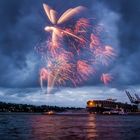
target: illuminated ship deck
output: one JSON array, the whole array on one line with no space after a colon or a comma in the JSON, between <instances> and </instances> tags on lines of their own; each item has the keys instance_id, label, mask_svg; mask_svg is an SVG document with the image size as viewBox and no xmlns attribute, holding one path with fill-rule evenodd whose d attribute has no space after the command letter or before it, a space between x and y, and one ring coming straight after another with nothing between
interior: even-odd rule
<instances>
[{"instance_id":1,"label":"illuminated ship deck","mask_svg":"<svg viewBox=\"0 0 140 140\"><path fill-rule=\"evenodd\" d=\"M99 113L104 113L102 112L107 111L121 109L125 112L137 112L138 110L137 106L136 105L126 104L128 103L115 102L115 100L107 99L109 100L91 100L87 101L87 111L91 113L93 112L94 114L94 112Z\"/></svg>"}]
</instances>

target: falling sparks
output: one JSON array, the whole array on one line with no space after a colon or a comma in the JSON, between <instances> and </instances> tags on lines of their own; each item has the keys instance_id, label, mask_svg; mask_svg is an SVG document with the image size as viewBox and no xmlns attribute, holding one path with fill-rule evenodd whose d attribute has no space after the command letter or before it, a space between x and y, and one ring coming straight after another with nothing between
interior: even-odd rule
<instances>
[{"instance_id":1,"label":"falling sparks","mask_svg":"<svg viewBox=\"0 0 140 140\"><path fill-rule=\"evenodd\" d=\"M114 78L108 73L103 73L101 76L101 81L106 85L110 82L112 82L110 81Z\"/></svg>"},{"instance_id":2,"label":"falling sparks","mask_svg":"<svg viewBox=\"0 0 140 140\"><path fill-rule=\"evenodd\" d=\"M107 46L103 47L99 47L94 50L94 53L96 61L97 61L103 64L104 65L109 65L109 62L112 61L113 58L117 56L116 55L114 49L110 46Z\"/></svg>"},{"instance_id":3,"label":"falling sparks","mask_svg":"<svg viewBox=\"0 0 140 140\"><path fill-rule=\"evenodd\" d=\"M66 85L71 83L75 86L87 80L96 74L99 68L103 69L103 67L108 67L108 66L116 56L115 50L109 44L104 44L100 36L91 30L94 27L87 18L83 18L83 17L78 19L73 23L69 26L70 19L84 11L85 9L84 7L80 6L66 10L62 15L58 18L57 12L44 3L43 7L48 18L51 23L51 27L47 25L44 29L45 31L50 33L51 37L45 42L47 42L44 46L44 48L40 48L40 53L43 57L45 61L45 65L40 71L40 82L41 88L43 88L44 82L47 81L47 93L51 93L53 87L55 86ZM113 77L109 74L104 72L101 76L101 81L106 85L112 81Z\"/></svg>"}]
</instances>

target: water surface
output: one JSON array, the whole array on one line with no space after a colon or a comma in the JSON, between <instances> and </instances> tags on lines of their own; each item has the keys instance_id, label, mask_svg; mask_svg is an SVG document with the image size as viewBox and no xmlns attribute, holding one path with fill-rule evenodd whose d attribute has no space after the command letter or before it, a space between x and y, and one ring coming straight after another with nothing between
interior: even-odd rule
<instances>
[{"instance_id":1,"label":"water surface","mask_svg":"<svg viewBox=\"0 0 140 140\"><path fill-rule=\"evenodd\" d=\"M128 139L140 140L140 116L117 116L89 115L54 115L50 116L46 115L38 115L40 114L32 115L18 115L14 114L12 115L0 115L0 140L95 140L93 139L100 140L111 139L118 140L130 140Z\"/></svg>"}]
</instances>

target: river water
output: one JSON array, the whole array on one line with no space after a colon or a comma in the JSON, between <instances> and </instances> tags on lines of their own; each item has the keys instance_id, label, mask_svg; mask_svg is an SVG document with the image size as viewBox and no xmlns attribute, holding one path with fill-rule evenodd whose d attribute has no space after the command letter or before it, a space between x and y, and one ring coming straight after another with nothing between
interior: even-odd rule
<instances>
[{"instance_id":1,"label":"river water","mask_svg":"<svg viewBox=\"0 0 140 140\"><path fill-rule=\"evenodd\" d=\"M37 114L31 115L19 115L14 114L10 115L0 115L0 140L95 140L106 140L104 139L111 140L140 140L140 116L114 116L104 115L106 116L100 115L49 115L51 116L45 115L41 115Z\"/></svg>"}]
</instances>

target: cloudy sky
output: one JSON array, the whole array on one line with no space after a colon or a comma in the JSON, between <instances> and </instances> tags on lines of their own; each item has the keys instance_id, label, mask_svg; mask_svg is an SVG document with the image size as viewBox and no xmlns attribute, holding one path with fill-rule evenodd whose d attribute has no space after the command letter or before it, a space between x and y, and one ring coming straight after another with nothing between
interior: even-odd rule
<instances>
[{"instance_id":1,"label":"cloudy sky","mask_svg":"<svg viewBox=\"0 0 140 140\"><path fill-rule=\"evenodd\" d=\"M83 105L82 100L86 100L93 95L93 98L97 97L101 95L105 97L104 88L108 89L108 93L106 97L109 97L113 88L114 93L120 92L120 89L124 89L130 87L139 87L140 79L140 63L138 62L140 57L140 13L140 7L139 9L140 1L138 0L81 0L10 0L0 0L0 18L1 16L0 25L0 86L1 88L0 99L4 101L12 101L16 100L15 96L16 97L21 99L21 103L28 99L25 98L31 98L30 95L35 96L42 93L38 92L35 94L28 92L27 97L24 91L24 98L22 92L14 94L14 89L27 88L35 88L39 87L39 70L42 64L41 63L40 56L36 53L34 49L37 44L42 41L46 40L47 35L44 31L44 27L49 24L50 24L44 12L42 7L42 3L46 3L61 13L69 8L74 7L81 5L86 7L90 11L94 19L94 14L98 18L99 22L103 24L106 29L111 37L113 47L118 51L118 56L111 67L110 72L113 73L114 79L109 87L105 87L98 81L92 80L81 87L74 89L68 88L63 90L55 95L53 94L51 98L55 98L53 105L56 101L60 105L64 103L68 100L66 96L69 98L69 104L71 104L78 98L79 94L81 95L78 105ZM29 103L45 103L43 100L44 95L34 99L38 101L29 100ZM82 90L84 90L82 94L78 93ZM5 92L6 89L11 92ZM58 100L57 96L61 97ZM118 98L119 96L122 94L118 94ZM100 94L100 89L102 91ZM61 102L61 104L59 100L63 101Z\"/></svg>"}]
</instances>

